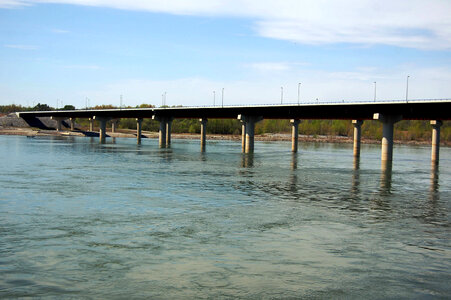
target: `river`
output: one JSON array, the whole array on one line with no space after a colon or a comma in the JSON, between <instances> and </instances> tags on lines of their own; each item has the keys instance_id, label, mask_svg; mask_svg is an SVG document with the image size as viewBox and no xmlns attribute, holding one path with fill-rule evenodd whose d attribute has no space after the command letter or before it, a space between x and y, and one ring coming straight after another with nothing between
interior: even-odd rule
<instances>
[{"instance_id":1,"label":"river","mask_svg":"<svg viewBox=\"0 0 451 300\"><path fill-rule=\"evenodd\" d=\"M450 231L451 187L451 148L442 147L439 169L430 168L430 147L395 145L393 171L380 171L380 145L362 145L360 163L353 162L352 145L301 143L299 153L293 155L287 142L256 142L254 155L242 155L240 143L232 141L208 141L206 153L201 153L199 141L174 139L171 148L159 149L157 139L144 139L142 145L136 145L136 139L109 139L102 146L95 138L0 136L0 297L91 298L216 299L239 298L250 299L323 298L327 299L434 298L451 298L451 254Z\"/></svg>"}]
</instances>

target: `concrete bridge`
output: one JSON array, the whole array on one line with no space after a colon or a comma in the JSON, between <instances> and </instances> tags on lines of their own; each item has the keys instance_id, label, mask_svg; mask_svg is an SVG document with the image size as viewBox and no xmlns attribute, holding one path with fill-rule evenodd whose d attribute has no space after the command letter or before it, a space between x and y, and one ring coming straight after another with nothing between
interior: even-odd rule
<instances>
[{"instance_id":1,"label":"concrete bridge","mask_svg":"<svg viewBox=\"0 0 451 300\"><path fill-rule=\"evenodd\" d=\"M451 99L434 100L385 101L373 102L341 102L325 103L273 105L241 106L180 107L88 110L51 111L35 112L20 112L16 114L20 117L26 119L38 117L50 117L58 122L57 130L61 130L61 124L63 120L70 119L72 131L76 118L89 118L91 132L93 128L93 120L98 120L100 125L99 135L101 144L105 142L106 132L106 122L112 121L114 133L118 118L134 118L137 122L137 142L141 144L141 134L142 122L144 118L151 118L160 122L159 137L159 147L168 147L171 143L171 126L174 118L194 118L199 119L201 126L201 150L204 151L206 146L206 128L208 119L239 119L242 124L242 151L246 153L254 153L254 134L255 124L264 119L290 119L292 126L292 152L298 152L298 125L301 119L340 119L351 120L354 125L354 143L353 154L357 159L360 155L361 126L365 120L377 120L381 122L383 129L381 157L383 166L391 163L393 155L393 140L394 124L401 120L429 120L432 127L432 150L431 159L434 164L438 163L439 157L440 129L443 120L451 120Z\"/></svg>"}]
</instances>

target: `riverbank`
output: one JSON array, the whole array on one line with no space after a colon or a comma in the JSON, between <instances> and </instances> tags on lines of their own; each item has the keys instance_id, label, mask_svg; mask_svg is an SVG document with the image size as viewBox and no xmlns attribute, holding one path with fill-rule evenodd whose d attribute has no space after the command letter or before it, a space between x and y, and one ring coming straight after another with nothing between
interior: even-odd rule
<instances>
[{"instance_id":1,"label":"riverbank","mask_svg":"<svg viewBox=\"0 0 451 300\"><path fill-rule=\"evenodd\" d=\"M40 129L28 127L27 128L5 127L0 127L0 135L42 136L98 136L98 132L94 132L79 130L72 131L66 130L61 131ZM353 143L352 137L340 136L305 135L299 135L299 141L302 142L329 143ZM291 141L291 134L285 133L267 133L260 135L255 135L255 141ZM108 137L121 138L136 138L136 131L129 129L121 129L114 133L107 132ZM231 135L207 134L207 140L228 140L241 141L241 135ZM172 133L172 139L200 139L200 134L180 133ZM407 141L401 140L395 140L395 144L416 145L428 145L432 142L425 140L416 141L418 140ZM142 138L158 138L158 132L142 131ZM362 138L362 144L381 144L380 140L367 139ZM442 142L442 146L451 146L450 143Z\"/></svg>"}]
</instances>

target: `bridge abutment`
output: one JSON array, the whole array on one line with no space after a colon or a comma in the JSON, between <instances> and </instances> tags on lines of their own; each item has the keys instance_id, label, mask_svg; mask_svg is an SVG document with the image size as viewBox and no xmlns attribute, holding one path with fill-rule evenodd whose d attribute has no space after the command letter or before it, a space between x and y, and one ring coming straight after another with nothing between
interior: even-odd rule
<instances>
[{"instance_id":1,"label":"bridge abutment","mask_svg":"<svg viewBox=\"0 0 451 300\"><path fill-rule=\"evenodd\" d=\"M301 120L295 119L290 120L290 121L292 125L292 152L294 153L298 152L298 134L299 130L298 129L300 121Z\"/></svg>"},{"instance_id":2,"label":"bridge abutment","mask_svg":"<svg viewBox=\"0 0 451 300\"><path fill-rule=\"evenodd\" d=\"M353 156L356 157L360 157L361 139L361 126L363 123L363 121L361 120L352 120L352 122L354 126L354 131L353 150Z\"/></svg>"},{"instance_id":3,"label":"bridge abutment","mask_svg":"<svg viewBox=\"0 0 451 300\"><path fill-rule=\"evenodd\" d=\"M393 144L394 124L402 119L402 116L398 115L392 115L376 113L373 115L373 119L381 121L383 125L382 140L381 155L381 159L383 166L387 162L392 162L393 158Z\"/></svg>"},{"instance_id":4,"label":"bridge abutment","mask_svg":"<svg viewBox=\"0 0 451 300\"><path fill-rule=\"evenodd\" d=\"M440 128L443 124L444 123L440 120L434 120L430 121L430 123L433 127L432 132L432 143L431 160L433 164L438 164L439 160L440 140Z\"/></svg>"},{"instance_id":5,"label":"bridge abutment","mask_svg":"<svg viewBox=\"0 0 451 300\"><path fill-rule=\"evenodd\" d=\"M209 119L204 118L200 118L202 119L199 119L201 126L201 139L200 143L201 147L201 151L204 152L206 148L206 127L208 120Z\"/></svg>"}]
</instances>

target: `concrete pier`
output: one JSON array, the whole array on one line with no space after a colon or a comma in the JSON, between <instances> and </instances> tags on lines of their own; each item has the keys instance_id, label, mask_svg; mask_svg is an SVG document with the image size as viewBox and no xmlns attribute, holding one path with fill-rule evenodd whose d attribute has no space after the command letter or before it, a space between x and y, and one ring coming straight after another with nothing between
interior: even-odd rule
<instances>
[{"instance_id":1,"label":"concrete pier","mask_svg":"<svg viewBox=\"0 0 451 300\"><path fill-rule=\"evenodd\" d=\"M166 133L167 135L167 127L166 118L162 117L159 117L155 115L151 118L158 121L159 121L160 125L159 130L159 147L162 148L166 147L167 138Z\"/></svg>"},{"instance_id":2,"label":"concrete pier","mask_svg":"<svg viewBox=\"0 0 451 300\"><path fill-rule=\"evenodd\" d=\"M242 120L241 119L242 127L242 150L243 154L245 152L246 144L246 123Z\"/></svg>"},{"instance_id":3,"label":"concrete pier","mask_svg":"<svg viewBox=\"0 0 451 300\"><path fill-rule=\"evenodd\" d=\"M290 121L292 125L292 152L294 152L294 153L298 151L298 129L300 121L301 120L295 119L290 120Z\"/></svg>"},{"instance_id":4,"label":"concrete pier","mask_svg":"<svg viewBox=\"0 0 451 300\"><path fill-rule=\"evenodd\" d=\"M105 143L106 139L106 126L107 122L112 118L100 117L95 116L92 118L99 121L99 135L100 143Z\"/></svg>"},{"instance_id":5,"label":"concrete pier","mask_svg":"<svg viewBox=\"0 0 451 300\"><path fill-rule=\"evenodd\" d=\"M254 140L255 128L255 124L264 119L260 116L248 116L238 115L238 119L243 121L244 123L245 121L246 132L245 149L245 153L253 153L254 151Z\"/></svg>"},{"instance_id":6,"label":"concrete pier","mask_svg":"<svg viewBox=\"0 0 451 300\"><path fill-rule=\"evenodd\" d=\"M443 122L440 120L434 120L430 121L430 125L431 124L433 128L432 133L432 143L431 160L433 164L438 164L439 160L440 139L440 127L442 126Z\"/></svg>"},{"instance_id":7,"label":"concrete pier","mask_svg":"<svg viewBox=\"0 0 451 300\"><path fill-rule=\"evenodd\" d=\"M166 118L166 146L170 146L171 144L171 134L172 124L173 118Z\"/></svg>"},{"instance_id":8,"label":"concrete pier","mask_svg":"<svg viewBox=\"0 0 451 300\"><path fill-rule=\"evenodd\" d=\"M116 132L119 122L119 119L114 119L112 120L111 121L111 130L112 128L111 132L114 133Z\"/></svg>"},{"instance_id":9,"label":"concrete pier","mask_svg":"<svg viewBox=\"0 0 451 300\"><path fill-rule=\"evenodd\" d=\"M57 124L56 130L58 131L62 131L62 122L66 119L63 117L57 117L51 116L52 121L53 120L56 120Z\"/></svg>"},{"instance_id":10,"label":"concrete pier","mask_svg":"<svg viewBox=\"0 0 451 300\"><path fill-rule=\"evenodd\" d=\"M94 130L93 122L94 124L93 118L89 118L89 131L92 131L90 132L94 131L93 128Z\"/></svg>"},{"instance_id":11,"label":"concrete pier","mask_svg":"<svg viewBox=\"0 0 451 300\"><path fill-rule=\"evenodd\" d=\"M363 123L363 121L361 120L352 120L352 122L354 126L354 136L353 149L353 153L354 157L360 157L360 153L361 137L361 126Z\"/></svg>"},{"instance_id":12,"label":"concrete pier","mask_svg":"<svg viewBox=\"0 0 451 300\"><path fill-rule=\"evenodd\" d=\"M75 118L70 118L70 130L73 131L75 130Z\"/></svg>"},{"instance_id":13,"label":"concrete pier","mask_svg":"<svg viewBox=\"0 0 451 300\"><path fill-rule=\"evenodd\" d=\"M383 125L382 143L381 156L381 160L384 165L384 161L392 161L393 157L393 142L394 124L402 119L402 116L396 115L386 115L375 113L372 119L381 121Z\"/></svg>"},{"instance_id":14,"label":"concrete pier","mask_svg":"<svg viewBox=\"0 0 451 300\"><path fill-rule=\"evenodd\" d=\"M141 118L136 118L137 124L137 144L141 144L142 128L142 123L143 119Z\"/></svg>"},{"instance_id":15,"label":"concrete pier","mask_svg":"<svg viewBox=\"0 0 451 300\"><path fill-rule=\"evenodd\" d=\"M162 121L160 121L159 138L159 146L162 147L166 147L166 131L167 129L166 122Z\"/></svg>"},{"instance_id":16,"label":"concrete pier","mask_svg":"<svg viewBox=\"0 0 451 300\"><path fill-rule=\"evenodd\" d=\"M201 140L200 142L201 146L201 150L202 152L205 151L206 147L206 127L208 120L209 119L203 118L199 119L199 120L201 124Z\"/></svg>"}]
</instances>

